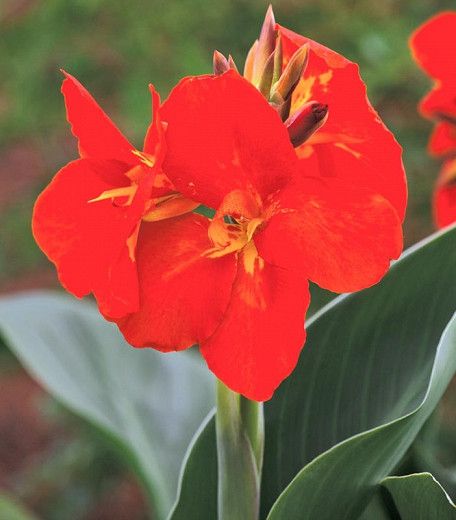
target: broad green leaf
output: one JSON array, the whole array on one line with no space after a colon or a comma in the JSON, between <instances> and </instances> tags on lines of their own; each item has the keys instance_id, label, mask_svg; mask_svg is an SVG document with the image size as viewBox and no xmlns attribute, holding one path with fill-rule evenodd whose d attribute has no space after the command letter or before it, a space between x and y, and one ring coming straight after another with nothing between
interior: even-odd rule
<instances>
[{"instance_id":1,"label":"broad green leaf","mask_svg":"<svg viewBox=\"0 0 456 520\"><path fill-rule=\"evenodd\" d=\"M279 520L291 518L302 519L330 519L335 517L348 520L359 516L373 492L371 485L387 476L398 463L412 443L421 428L439 401L456 370L456 313L444 333L438 348L428 390L421 404L412 412L396 420L355 436L335 446L315 459L302 469L280 496L268 516L268 520ZM331 501L327 500L331 494Z\"/></svg>"},{"instance_id":2,"label":"broad green leaf","mask_svg":"<svg viewBox=\"0 0 456 520\"><path fill-rule=\"evenodd\" d=\"M14 499L4 494L0 494L0 518L6 520L37 520L33 514L26 510L26 508L20 504Z\"/></svg>"},{"instance_id":3,"label":"broad green leaf","mask_svg":"<svg viewBox=\"0 0 456 520\"><path fill-rule=\"evenodd\" d=\"M308 339L296 369L265 407L266 429L266 444L262 488L262 518L266 517L275 500L301 470L298 480L306 485L292 484L296 494L289 493L291 509L283 507L289 500L283 497L270 518L316 519L349 519L358 517L370 498L375 485L385 478L399 462L425 420L436 405L455 370L456 348L453 329L449 328L438 351L439 341L456 308L456 227L438 233L407 251L394 265L381 283L365 291L337 298L308 321ZM207 462L203 454L215 449L215 439L207 437L212 445L192 451L186 460L203 472ZM216 503L216 482L205 485L205 503ZM191 520L212 520L202 509L186 519ZM192 497L180 495L180 507L185 509ZM191 482L191 475L186 471L186 480Z\"/></svg>"},{"instance_id":4,"label":"broad green leaf","mask_svg":"<svg viewBox=\"0 0 456 520\"><path fill-rule=\"evenodd\" d=\"M0 298L0 335L29 371L59 400L82 417L93 423L114 440L142 479L158 517L165 518L175 496L179 468L187 446L193 433L213 405L215 392L209 371L189 352L163 354L150 349L134 349L126 344L115 326L103 320L93 305L54 293L39 292L30 294Z\"/></svg>"},{"instance_id":5,"label":"broad green leaf","mask_svg":"<svg viewBox=\"0 0 456 520\"><path fill-rule=\"evenodd\" d=\"M382 486L388 491L397 513L402 520L456 520L456 508L444 490L431 474L427 473L420 473L411 475L399 477L388 477L382 482Z\"/></svg>"}]
</instances>

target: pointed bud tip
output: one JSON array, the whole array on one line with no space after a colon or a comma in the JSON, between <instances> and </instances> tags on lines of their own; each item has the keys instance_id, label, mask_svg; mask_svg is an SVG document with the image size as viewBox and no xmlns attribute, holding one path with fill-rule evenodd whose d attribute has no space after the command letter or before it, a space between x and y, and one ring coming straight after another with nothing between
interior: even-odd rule
<instances>
[{"instance_id":1,"label":"pointed bud tip","mask_svg":"<svg viewBox=\"0 0 456 520\"><path fill-rule=\"evenodd\" d=\"M216 49L213 54L213 73L216 75L220 75L227 71L230 67L228 61L224 55Z\"/></svg>"}]
</instances>

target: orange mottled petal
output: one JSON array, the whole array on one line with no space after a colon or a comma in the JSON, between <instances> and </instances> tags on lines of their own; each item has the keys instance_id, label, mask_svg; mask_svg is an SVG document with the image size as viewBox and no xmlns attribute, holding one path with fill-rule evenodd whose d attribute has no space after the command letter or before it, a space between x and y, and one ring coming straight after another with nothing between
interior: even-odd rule
<instances>
[{"instance_id":1,"label":"orange mottled petal","mask_svg":"<svg viewBox=\"0 0 456 520\"><path fill-rule=\"evenodd\" d=\"M201 351L209 367L220 380L231 389L252 400L263 401L270 399L275 389L294 369L305 340L304 319L309 302L308 284L306 279L295 273L265 263L258 260L252 272L247 272L242 254L229 306L221 324L213 336L201 344Z\"/></svg>"},{"instance_id":2,"label":"orange mottled petal","mask_svg":"<svg viewBox=\"0 0 456 520\"><path fill-rule=\"evenodd\" d=\"M296 150L304 163L311 160L318 166L318 174L324 177L336 177L356 186L362 186L382 195L393 204L402 219L405 213L407 194L405 174L402 162L402 150L392 134L382 122L366 97L366 88L359 74L358 66L337 53L315 42L279 26L282 39L285 59L289 59L293 52L305 43L310 44L309 62L302 78L293 95L291 112L298 110L303 104L311 100L328 105L328 118L325 124L307 141Z\"/></svg>"},{"instance_id":3,"label":"orange mottled petal","mask_svg":"<svg viewBox=\"0 0 456 520\"><path fill-rule=\"evenodd\" d=\"M114 159L132 165L137 164L137 159L131 152L134 148L79 81L68 73L64 72L66 78L62 85L62 92L64 96L68 121L71 125L72 132L77 139L81 157L89 158Z\"/></svg>"},{"instance_id":4,"label":"orange mottled petal","mask_svg":"<svg viewBox=\"0 0 456 520\"><path fill-rule=\"evenodd\" d=\"M68 164L60 170L49 185L39 197L35 205L33 217L33 231L36 241L48 257L56 266L62 285L76 296L81 297L92 292L97 299L101 312L106 315L116 317L136 310L138 303L138 293L136 267L129 254L127 240L134 232L144 205L140 190L130 206L114 205L110 199L91 203L87 201L97 197L103 192L116 187L106 181L106 172L123 179L127 184L128 180L124 175L125 165L116 161L81 159Z\"/></svg>"},{"instance_id":5,"label":"orange mottled petal","mask_svg":"<svg viewBox=\"0 0 456 520\"><path fill-rule=\"evenodd\" d=\"M166 134L168 152L164 162L163 169L178 190L188 197L215 209L219 207L224 197L229 193L238 189L258 194L264 198L270 193L284 186L293 173L297 160L286 129L277 113L254 87L236 72L231 70L219 76L203 76L186 78L173 90L161 109L162 119L168 123Z\"/></svg>"},{"instance_id":6,"label":"orange mottled petal","mask_svg":"<svg viewBox=\"0 0 456 520\"><path fill-rule=\"evenodd\" d=\"M219 323L228 304L236 269L236 259L234 255L228 255L219 259L208 259L201 254L211 246L207 236L209 220L197 214L189 214L161 221L142 224L139 235L136 254L140 291L140 306L137 312L116 321L127 341L135 347L151 347L164 351L185 349L204 340L213 333Z\"/></svg>"},{"instance_id":7,"label":"orange mottled petal","mask_svg":"<svg viewBox=\"0 0 456 520\"><path fill-rule=\"evenodd\" d=\"M440 228L445 227L455 222L456 222L456 158L445 163L440 173L434 192L433 205L434 219L437 227Z\"/></svg>"},{"instance_id":8,"label":"orange mottled petal","mask_svg":"<svg viewBox=\"0 0 456 520\"><path fill-rule=\"evenodd\" d=\"M288 188L280 194L280 208L255 238L259 253L265 260L282 267L299 271L322 287L339 293L359 290L370 286L378 282L388 269L391 260L399 256L402 249L402 237L401 222L394 208L385 198L366 189L353 186L347 186L336 179L303 179L299 184Z\"/></svg>"}]
</instances>

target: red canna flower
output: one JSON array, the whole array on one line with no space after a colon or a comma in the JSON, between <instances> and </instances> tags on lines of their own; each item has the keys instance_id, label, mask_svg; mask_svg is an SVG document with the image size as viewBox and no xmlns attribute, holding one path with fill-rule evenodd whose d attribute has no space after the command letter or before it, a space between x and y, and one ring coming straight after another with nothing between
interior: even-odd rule
<instances>
[{"instance_id":1,"label":"red canna flower","mask_svg":"<svg viewBox=\"0 0 456 520\"><path fill-rule=\"evenodd\" d=\"M454 54L449 50L454 49L456 38L456 11L441 12L427 21L414 32L410 39L410 46L415 60L421 67L435 82L433 88L423 99L420 104L420 110L423 115L437 122L436 126L430 140L429 147L431 153L435 155L443 155L456 152L456 63L454 59Z\"/></svg>"},{"instance_id":2,"label":"red canna flower","mask_svg":"<svg viewBox=\"0 0 456 520\"><path fill-rule=\"evenodd\" d=\"M33 232L37 242L57 268L60 280L64 287L78 297L93 293L103 314L114 319L139 308L139 294L135 256L139 225L142 220L156 220L193 209L197 204L180 196L162 173L161 166L165 152L164 135L159 112L159 97L151 85L154 115L145 139L143 152L137 151L120 132L81 84L71 75L64 73L66 77L62 87L68 118L74 135L78 139L80 158L61 169L36 202L33 218Z\"/></svg>"},{"instance_id":3,"label":"red canna flower","mask_svg":"<svg viewBox=\"0 0 456 520\"><path fill-rule=\"evenodd\" d=\"M154 227L142 226L138 243L137 262L140 275L141 309L116 321L129 342L138 347L153 346L162 350L176 350L198 342L210 369L230 388L254 400L268 400L277 386L293 370L305 339L304 316L309 303L308 279L337 292L353 291L375 284L386 271L392 258L397 258L402 248L401 219L395 207L378 191L334 177L323 177L296 154L287 130L276 109L269 104L260 92L234 70L229 70L221 75L186 78L173 91L159 111L166 124L167 153L162 167L177 190L187 197L217 210L208 227L197 215L162 221L162 233L158 236L158 222ZM402 180L403 172L399 155L394 170ZM160 257L163 248L170 252L172 258ZM164 327L169 329L165 340Z\"/></svg>"},{"instance_id":4,"label":"red canna flower","mask_svg":"<svg viewBox=\"0 0 456 520\"><path fill-rule=\"evenodd\" d=\"M253 400L268 400L281 381L293 370L305 339L304 318L309 302L308 279L336 292L355 291L377 283L403 248L401 223L405 209L406 191L400 148L368 103L356 66L332 51L276 26L269 11L260 39L247 59L245 77L240 76L232 58L214 55L215 74L183 79L160 108L154 95L154 120L147 135L144 152L135 152L74 78L66 85L77 93L66 96L68 116L79 139L82 158L62 169L37 202L34 218L34 233L42 248L56 264L63 284L78 296L93 291L106 318L116 322L129 343L137 347L151 347L164 351L184 349L198 343L211 371L229 387ZM213 219L191 211L200 203L213 211Z\"/></svg>"},{"instance_id":5,"label":"red canna flower","mask_svg":"<svg viewBox=\"0 0 456 520\"><path fill-rule=\"evenodd\" d=\"M456 221L456 159L454 158L445 162L438 178L434 193L434 219L438 228L441 228L451 224Z\"/></svg>"}]
</instances>

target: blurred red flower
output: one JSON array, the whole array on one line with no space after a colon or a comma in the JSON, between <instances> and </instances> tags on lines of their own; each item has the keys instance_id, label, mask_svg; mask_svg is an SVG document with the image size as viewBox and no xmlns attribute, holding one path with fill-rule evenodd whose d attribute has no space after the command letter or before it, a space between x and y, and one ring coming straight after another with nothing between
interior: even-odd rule
<instances>
[{"instance_id":1,"label":"blurred red flower","mask_svg":"<svg viewBox=\"0 0 456 520\"><path fill-rule=\"evenodd\" d=\"M456 64L453 51L456 40L456 11L439 13L420 26L412 35L410 39L410 45L413 56L422 69L435 81L432 89L421 101L419 107L422 115L437 122L429 142L429 150L431 154L450 158L456 156ZM454 161L447 161L444 165L436 185L434 196L434 218L437 226L442 227L456 221L456 204L454 192Z\"/></svg>"},{"instance_id":2,"label":"blurred red flower","mask_svg":"<svg viewBox=\"0 0 456 520\"><path fill-rule=\"evenodd\" d=\"M434 218L437 226L441 228L456 222L456 158L445 161L437 181L434 193Z\"/></svg>"}]
</instances>

